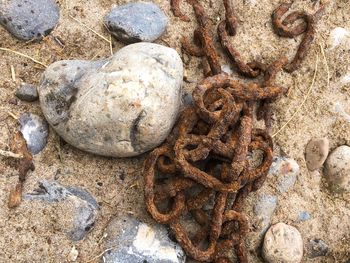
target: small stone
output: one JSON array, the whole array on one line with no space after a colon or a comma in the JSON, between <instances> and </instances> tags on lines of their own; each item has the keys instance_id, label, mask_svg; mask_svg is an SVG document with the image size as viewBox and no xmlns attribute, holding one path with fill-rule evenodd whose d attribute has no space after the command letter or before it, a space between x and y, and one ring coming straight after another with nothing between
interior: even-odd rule
<instances>
[{"instance_id":1,"label":"small stone","mask_svg":"<svg viewBox=\"0 0 350 263\"><path fill-rule=\"evenodd\" d=\"M263 256L267 262L272 263L297 263L301 262L303 255L303 241L300 232L294 227L283 223L279 223L270 227L265 236L263 244Z\"/></svg>"},{"instance_id":2,"label":"small stone","mask_svg":"<svg viewBox=\"0 0 350 263\"><path fill-rule=\"evenodd\" d=\"M328 40L328 44L330 51L340 45L344 45L345 47L349 46L350 42L350 31L344 28L340 27L335 27L330 33ZM350 47L346 48L349 49L349 48Z\"/></svg>"},{"instance_id":3,"label":"small stone","mask_svg":"<svg viewBox=\"0 0 350 263\"><path fill-rule=\"evenodd\" d=\"M257 219L256 217L257 223L254 225L260 229L261 229L260 234L264 234L269 226L270 225L271 217L273 214L277 206L278 198L275 196L267 195L263 195L261 196L260 196L256 203L254 207L254 212L257 217Z\"/></svg>"},{"instance_id":4,"label":"small stone","mask_svg":"<svg viewBox=\"0 0 350 263\"><path fill-rule=\"evenodd\" d=\"M184 97L182 98L184 106L192 106L194 102L193 103L193 98L191 93L186 93L182 96Z\"/></svg>"},{"instance_id":5,"label":"small stone","mask_svg":"<svg viewBox=\"0 0 350 263\"><path fill-rule=\"evenodd\" d=\"M104 22L110 31L117 39L126 43L147 42L152 42L161 36L167 27L168 19L162 10L155 4L151 2L137 2L133 3L130 3L114 7L104 18Z\"/></svg>"},{"instance_id":6,"label":"small stone","mask_svg":"<svg viewBox=\"0 0 350 263\"><path fill-rule=\"evenodd\" d=\"M127 157L136 156L153 149L162 143L170 132L177 118L181 104L183 66L179 55L174 49L151 43L138 43L126 46L108 59L100 61L60 61L49 66L45 72L38 90L42 110L47 120L55 130L65 141L82 150L101 155L115 157Z\"/></svg>"},{"instance_id":7,"label":"small stone","mask_svg":"<svg viewBox=\"0 0 350 263\"><path fill-rule=\"evenodd\" d=\"M166 228L160 224L152 225L145 224L130 216L120 217L120 216L111 220L107 228L107 233L106 248L114 248L103 254L103 263L130 262L138 262L161 263L182 263L186 262L186 257L184 252L178 244L170 240Z\"/></svg>"},{"instance_id":8,"label":"small stone","mask_svg":"<svg viewBox=\"0 0 350 263\"><path fill-rule=\"evenodd\" d=\"M79 253L75 246L73 246L69 254L68 255L68 261L71 262L75 262L77 260Z\"/></svg>"},{"instance_id":9,"label":"small stone","mask_svg":"<svg viewBox=\"0 0 350 263\"><path fill-rule=\"evenodd\" d=\"M322 166L327 158L329 151L329 143L328 139L324 138L320 138L318 139L314 139L310 140L306 147L305 153L306 163L309 170L312 171L316 170L322 167Z\"/></svg>"},{"instance_id":10,"label":"small stone","mask_svg":"<svg viewBox=\"0 0 350 263\"><path fill-rule=\"evenodd\" d=\"M350 146L344 145L335 149L328 157L325 164L325 171L324 169L326 179L332 192L339 193L350 192Z\"/></svg>"},{"instance_id":11,"label":"small stone","mask_svg":"<svg viewBox=\"0 0 350 263\"><path fill-rule=\"evenodd\" d=\"M289 158L281 157L274 157L273 162L269 171L269 175L275 177L277 181L276 185L277 189L280 193L284 193L288 191L295 183L299 174L300 170L299 166L295 160Z\"/></svg>"},{"instance_id":12,"label":"small stone","mask_svg":"<svg viewBox=\"0 0 350 263\"><path fill-rule=\"evenodd\" d=\"M315 239L310 240L309 244L308 245L309 254L309 258L314 258L319 257L326 256L328 252L328 246L323 240L315 238Z\"/></svg>"},{"instance_id":13,"label":"small stone","mask_svg":"<svg viewBox=\"0 0 350 263\"><path fill-rule=\"evenodd\" d=\"M55 182L46 180L39 182L39 188L33 194L24 194L24 200L31 201L42 201L50 203L59 203L62 211L61 215L66 226L66 231L69 238L74 241L82 240L90 231L93 227L96 219L97 219L99 206L95 198L90 193L83 189L74 187L65 187Z\"/></svg>"},{"instance_id":14,"label":"small stone","mask_svg":"<svg viewBox=\"0 0 350 263\"><path fill-rule=\"evenodd\" d=\"M11 100L10 98L8 102L13 105L18 105L18 100L15 98L11 98Z\"/></svg>"},{"instance_id":15,"label":"small stone","mask_svg":"<svg viewBox=\"0 0 350 263\"><path fill-rule=\"evenodd\" d=\"M25 113L20 115L19 121L20 125L20 131L22 132L23 136L26 141L29 151L33 154L37 154L43 150L47 143L48 131L48 125L46 121L41 117L37 115L29 113Z\"/></svg>"},{"instance_id":16,"label":"small stone","mask_svg":"<svg viewBox=\"0 0 350 263\"><path fill-rule=\"evenodd\" d=\"M299 213L298 218L299 221L307 221L311 219L311 217L310 213L306 211L303 211Z\"/></svg>"},{"instance_id":17,"label":"small stone","mask_svg":"<svg viewBox=\"0 0 350 263\"><path fill-rule=\"evenodd\" d=\"M59 9L54 0L30 0L26 1L20 0L6 0L0 2L0 24L2 25L17 38L26 41L35 39L40 39L49 34L57 24L59 19Z\"/></svg>"},{"instance_id":18,"label":"small stone","mask_svg":"<svg viewBox=\"0 0 350 263\"><path fill-rule=\"evenodd\" d=\"M20 100L30 102L36 101L38 98L38 94L37 90L35 86L30 84L25 84L21 86L17 89L16 94L16 98L17 96Z\"/></svg>"}]
</instances>

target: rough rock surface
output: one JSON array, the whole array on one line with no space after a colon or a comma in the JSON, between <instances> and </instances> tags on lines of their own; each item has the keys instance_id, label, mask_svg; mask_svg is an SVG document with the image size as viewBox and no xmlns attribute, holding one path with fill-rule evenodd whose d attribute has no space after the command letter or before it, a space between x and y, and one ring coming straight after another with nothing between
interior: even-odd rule
<instances>
[{"instance_id":1,"label":"rough rock surface","mask_svg":"<svg viewBox=\"0 0 350 263\"><path fill-rule=\"evenodd\" d=\"M333 151L331 153L328 157L325 164L325 176L331 190L336 193L349 192L350 190L350 146L344 145L337 148Z\"/></svg>"},{"instance_id":2,"label":"rough rock surface","mask_svg":"<svg viewBox=\"0 0 350 263\"><path fill-rule=\"evenodd\" d=\"M71 187L65 187L55 182L46 180L39 183L39 188L36 192L24 195L24 200L31 201L39 200L40 201L44 201L50 203L56 203L58 202L62 205L58 208L62 212L61 216L71 218L66 230L67 234L71 240L76 241L82 240L93 227L98 214L98 204L94 197L90 193L83 189Z\"/></svg>"},{"instance_id":3,"label":"rough rock surface","mask_svg":"<svg viewBox=\"0 0 350 263\"><path fill-rule=\"evenodd\" d=\"M46 119L63 139L77 148L104 156L127 157L139 155L156 147L166 138L172 128L177 117L181 102L181 92L183 73L182 61L175 50L160 45L149 43L139 43L125 46L109 59L97 62L81 61L60 61L53 64L45 71L39 90L40 103Z\"/></svg>"},{"instance_id":4,"label":"rough rock surface","mask_svg":"<svg viewBox=\"0 0 350 263\"><path fill-rule=\"evenodd\" d=\"M16 93L16 97L23 101L32 102L37 100L38 98L38 94L37 90L35 86L30 84L23 84L17 89Z\"/></svg>"},{"instance_id":5,"label":"rough rock surface","mask_svg":"<svg viewBox=\"0 0 350 263\"><path fill-rule=\"evenodd\" d=\"M303 255L303 241L300 233L296 228L286 224L282 223L278 223L270 227L265 236L263 244L263 256L267 262L272 263L297 263L301 262Z\"/></svg>"},{"instance_id":6,"label":"rough rock surface","mask_svg":"<svg viewBox=\"0 0 350 263\"><path fill-rule=\"evenodd\" d=\"M125 262L175 263L182 263L186 262L186 257L180 246L169 239L167 231L164 226L158 224L153 226L143 223L132 217L128 216L122 217L118 216L110 222L107 228L107 235L108 239L106 245L106 249L113 247L113 249L106 252L103 256L103 262L108 263Z\"/></svg>"},{"instance_id":7,"label":"rough rock surface","mask_svg":"<svg viewBox=\"0 0 350 263\"><path fill-rule=\"evenodd\" d=\"M310 258L314 258L319 257L326 256L328 252L328 246L323 240L316 238L311 240L310 241L308 245L309 255Z\"/></svg>"},{"instance_id":8,"label":"rough rock surface","mask_svg":"<svg viewBox=\"0 0 350 263\"><path fill-rule=\"evenodd\" d=\"M4 0L0 2L0 23L17 38L24 40L40 39L50 33L58 23L59 17L59 9L54 0L29 0L25 1L21 0Z\"/></svg>"},{"instance_id":9,"label":"rough rock surface","mask_svg":"<svg viewBox=\"0 0 350 263\"><path fill-rule=\"evenodd\" d=\"M264 234L269 226L271 220L271 216L272 216L277 206L278 198L275 196L267 195L263 195L261 196L260 196L256 203L254 207L254 212L256 216L257 223L255 223L255 228L256 226L260 230L260 234Z\"/></svg>"},{"instance_id":10,"label":"rough rock surface","mask_svg":"<svg viewBox=\"0 0 350 263\"><path fill-rule=\"evenodd\" d=\"M288 191L295 183L299 174L300 170L299 166L295 160L289 158L281 157L274 157L273 162L269 171L269 176L276 178L276 185L277 189L280 193L284 193Z\"/></svg>"},{"instance_id":11,"label":"rough rock surface","mask_svg":"<svg viewBox=\"0 0 350 263\"><path fill-rule=\"evenodd\" d=\"M320 138L318 139L314 139L310 140L306 147L305 153L305 157L308 169L311 171L317 170L317 169L321 168L327 158L329 151L329 142L327 138Z\"/></svg>"},{"instance_id":12,"label":"rough rock surface","mask_svg":"<svg viewBox=\"0 0 350 263\"><path fill-rule=\"evenodd\" d=\"M29 113L22 113L19 119L20 127L20 131L22 132L23 136L26 141L29 151L33 154L38 154L45 147L47 143L48 131L48 125L46 121L41 117L37 115Z\"/></svg>"},{"instance_id":13,"label":"rough rock surface","mask_svg":"<svg viewBox=\"0 0 350 263\"><path fill-rule=\"evenodd\" d=\"M136 2L114 7L105 17L104 22L109 30L117 39L126 43L133 43L142 41L147 42L152 42L161 36L165 30L168 22L168 19L162 10L155 4L151 2Z\"/></svg>"}]
</instances>

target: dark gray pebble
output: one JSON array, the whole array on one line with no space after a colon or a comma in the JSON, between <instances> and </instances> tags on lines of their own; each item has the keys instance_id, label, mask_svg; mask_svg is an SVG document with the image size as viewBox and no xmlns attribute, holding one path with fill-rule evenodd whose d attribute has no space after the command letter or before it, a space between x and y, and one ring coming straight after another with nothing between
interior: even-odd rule
<instances>
[{"instance_id":1,"label":"dark gray pebble","mask_svg":"<svg viewBox=\"0 0 350 263\"><path fill-rule=\"evenodd\" d=\"M185 106L193 106L194 102L193 103L193 98L191 93L185 93L182 98L183 104Z\"/></svg>"},{"instance_id":2,"label":"dark gray pebble","mask_svg":"<svg viewBox=\"0 0 350 263\"><path fill-rule=\"evenodd\" d=\"M58 23L59 17L59 9L55 1L51 0L4 0L0 2L0 23L17 38L22 40L26 40L40 39L50 33Z\"/></svg>"},{"instance_id":3,"label":"dark gray pebble","mask_svg":"<svg viewBox=\"0 0 350 263\"><path fill-rule=\"evenodd\" d=\"M152 42L161 36L165 30L168 22L168 19L164 13L156 4L149 2L137 2L135 3L130 3L112 8L112 10L105 16L104 21L105 24L109 30L117 39L126 43L147 42Z\"/></svg>"},{"instance_id":4,"label":"dark gray pebble","mask_svg":"<svg viewBox=\"0 0 350 263\"><path fill-rule=\"evenodd\" d=\"M99 206L95 198L87 191L81 188L73 187L65 187L53 181L48 181L44 180L39 183L39 188L34 193L26 194L24 196L24 200L31 201L42 201L50 203L61 202L67 202L62 206L67 206L67 211L70 211L70 207L75 207L73 214L68 213L61 216L73 217L73 223L71 227L66 230L68 236L71 240L76 241L82 240L90 231L93 227L96 219L97 219Z\"/></svg>"},{"instance_id":5,"label":"dark gray pebble","mask_svg":"<svg viewBox=\"0 0 350 263\"><path fill-rule=\"evenodd\" d=\"M37 115L29 113L21 114L19 121L20 123L20 131L22 132L23 136L26 141L29 151L33 154L37 154L45 147L47 143L48 131L48 125L45 119Z\"/></svg>"},{"instance_id":6,"label":"dark gray pebble","mask_svg":"<svg viewBox=\"0 0 350 263\"><path fill-rule=\"evenodd\" d=\"M328 246L323 240L315 238L315 239L310 240L309 245L309 256L310 258L314 258L319 257L326 256L328 252Z\"/></svg>"},{"instance_id":7,"label":"dark gray pebble","mask_svg":"<svg viewBox=\"0 0 350 263\"><path fill-rule=\"evenodd\" d=\"M23 84L17 89L16 93L16 97L23 101L32 102L37 100L38 98L38 94L37 90L35 86L30 84Z\"/></svg>"},{"instance_id":8,"label":"dark gray pebble","mask_svg":"<svg viewBox=\"0 0 350 263\"><path fill-rule=\"evenodd\" d=\"M158 224L152 225L146 224L130 216L119 216L111 220L107 228L107 233L106 248L114 248L111 250L105 252L103 256L103 263L129 262L170 263L182 263L186 262L186 258L185 254L179 245L169 239L167 229L163 226Z\"/></svg>"}]
</instances>

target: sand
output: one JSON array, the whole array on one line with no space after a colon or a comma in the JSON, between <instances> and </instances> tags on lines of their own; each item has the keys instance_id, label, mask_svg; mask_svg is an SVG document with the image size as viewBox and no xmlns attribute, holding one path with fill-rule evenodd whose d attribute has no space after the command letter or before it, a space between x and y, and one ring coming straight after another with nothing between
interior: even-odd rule
<instances>
[{"instance_id":1,"label":"sand","mask_svg":"<svg viewBox=\"0 0 350 263\"><path fill-rule=\"evenodd\" d=\"M278 206L272 218L272 223L283 222L293 225L301 232L305 245L311 238L320 238L328 244L330 251L328 256L311 260L305 256L302 262L346 262L350 257L350 195L336 196L327 190L322 179L322 172L307 172L304 154L305 147L310 138L327 137L330 141L331 149L344 144L350 145L350 121L336 111L337 105L350 115L350 85L339 85L340 78L350 71L350 49L342 46L329 50L327 42L330 31L336 27L350 28L350 6L346 0L328 1L325 15L319 23L316 41L301 68L293 74L283 73L279 75L277 83L291 90L274 104L276 115L274 134L287 122L302 103L312 83L316 65L318 69L313 86L305 103L287 126L274 137L276 148L275 154L294 158L302 168L294 188L279 197ZM29 174L23 192L32 192L37 186L37 182L42 179L55 180L64 185L83 187L92 193L100 204L100 216L92 232L82 241L75 243L69 240L63 230L62 223L65 217L56 206L38 202L24 202L16 209L7 208L8 193L17 181L17 171L13 160L0 157L0 262L68 262L70 252L74 246L79 254L76 262L99 262L99 255L104 250L105 228L111 218L122 213L130 213L146 221L151 221L143 203L142 163L146 155L137 158L123 159L105 158L83 152L65 143L50 129L49 140L45 149L33 158L37 169ZM15 39L4 29L0 27L0 47L5 47L25 53L47 64L63 59L96 59L110 56L109 43L71 19L70 14L108 39L109 35L102 25L102 17L114 3L121 4L129 1L98 0L94 1L72 0L59 0L61 15L59 25L49 36L39 43L25 43ZM286 39L276 36L272 30L270 16L272 11L281 2L277 0L234 0L239 23L238 35L231 40L247 61L257 59L268 63L283 54L293 57L301 38ZM14 130L19 126L10 114L17 116L24 112L31 112L42 115L39 102L29 103L18 101L17 106L11 103L17 87L23 82L38 84L44 68L27 59L0 50L0 149L7 150ZM184 23L172 15L168 1L155 0L170 18L167 31L157 43L173 47L181 54L180 39L183 35L191 35L196 24L191 8L186 4L182 5L183 11L191 16L192 22ZM184 55L186 81L183 89L189 93L203 77L200 60ZM257 194L250 195L246 202L246 212L252 217L252 208L257 196L262 193L275 194L274 182L270 177ZM202 0L215 25L223 16L224 7L220 1L213 1L210 9L208 0ZM248 235L248 242L250 262L261 262L259 245L254 232ZM314 11L313 1L296 0L293 8ZM298 222L297 218L300 211L308 211L313 217L305 222ZM112 39L114 53L124 45ZM65 44L63 48L54 41L53 37L59 37ZM14 67L16 79L12 79L10 67ZM324 58L320 47L324 48L325 54ZM326 84L329 75L330 85Z\"/></svg>"}]
</instances>

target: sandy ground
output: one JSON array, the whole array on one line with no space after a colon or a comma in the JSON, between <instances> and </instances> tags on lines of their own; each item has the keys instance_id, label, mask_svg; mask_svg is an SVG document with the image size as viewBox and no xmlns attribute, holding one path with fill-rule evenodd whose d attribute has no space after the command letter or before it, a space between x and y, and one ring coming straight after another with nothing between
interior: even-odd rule
<instances>
[{"instance_id":1,"label":"sandy ground","mask_svg":"<svg viewBox=\"0 0 350 263\"><path fill-rule=\"evenodd\" d=\"M346 262L350 257L350 195L335 196L327 191L322 180L322 174L308 172L305 165L304 150L309 139L316 137L329 137L331 149L344 144L350 145L350 122L334 109L341 104L345 112L350 113L350 86L336 84L350 69L350 52L341 47L331 51L327 48L327 40L330 30L339 26L350 29L350 6L347 0L337 0L328 2L326 14L318 26L317 40L301 69L292 74L281 73L277 82L290 89L289 95L275 102L276 119L275 132L286 123L302 102L311 84L318 56L318 69L314 85L306 102L287 127L274 137L277 148L276 155L284 155L295 159L302 169L296 184L289 192L279 196L279 203L271 223L284 222L297 227L303 236L304 244L313 238L321 238L330 246L329 256L312 260L304 257L303 262ZM49 140L45 149L34 158L36 170L28 175L24 191L29 192L36 188L38 181L42 179L56 180L63 185L84 187L95 196L101 207L100 216L93 231L82 241L76 243L69 241L62 230L61 223L65 216L56 207L41 203L23 202L18 208L11 210L7 208L8 193L17 182L17 172L12 160L1 158L0 164L0 262L67 262L69 253L74 245L79 252L77 262L99 262L98 255L104 250L103 243L105 228L110 218L121 213L130 213L150 221L143 203L142 176L141 172L144 156L130 159L119 159L105 158L85 153L66 144L50 129ZM16 40L4 29L0 28L0 46L23 52L48 64L60 59L95 59L110 56L109 44L70 18L72 15L107 38L108 34L102 24L102 17L114 3L119 4L130 2L126 0L98 0L94 1L74 0L59 0L61 15L59 25L49 37L39 43L26 43ZM299 39L281 39L273 33L270 21L271 12L279 4L280 0L236 0L235 5L239 21L239 33L232 41L246 60L259 59L269 63L281 54L293 55L299 43ZM22 81L35 84L39 83L42 71L41 67L21 57L0 51L0 148L5 150L18 123L8 113L16 115L28 111L41 115L39 103L27 103L19 101L17 105L11 104L16 89ZM183 3L183 10L192 17L193 22L185 23L172 16L168 1L155 0L171 19L167 31L157 43L173 47L181 54L180 39L183 34L192 34L195 24L191 8ZM184 57L187 82L183 83L185 91L191 91L197 82L203 78L200 60ZM246 202L246 212L251 216L256 196L262 193L275 193L274 182L271 177L257 194L252 194ZM222 18L224 8L221 1L212 1L212 6L209 10L209 0L202 0L215 24ZM253 232L249 236L250 262L260 262L258 245L254 240ZM313 1L296 0L293 8L313 11ZM312 219L303 223L296 221L299 211L310 211ZM53 40L53 36L60 37L66 45L63 49ZM114 52L124 46L113 39ZM11 79L11 64L16 71L16 82ZM320 51L320 44L325 50L325 60ZM329 72L330 86L326 85Z\"/></svg>"}]
</instances>

